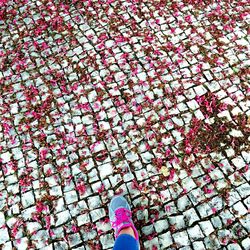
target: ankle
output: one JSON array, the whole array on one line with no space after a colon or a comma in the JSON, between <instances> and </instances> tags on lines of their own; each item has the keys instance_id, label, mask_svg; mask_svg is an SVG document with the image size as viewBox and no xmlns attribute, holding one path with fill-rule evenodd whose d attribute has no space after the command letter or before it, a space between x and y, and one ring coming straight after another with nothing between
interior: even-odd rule
<instances>
[{"instance_id":1,"label":"ankle","mask_svg":"<svg viewBox=\"0 0 250 250\"><path fill-rule=\"evenodd\" d=\"M124 228L120 231L118 235L124 234L128 234L135 238L136 238L133 228L130 226L131 227Z\"/></svg>"}]
</instances>

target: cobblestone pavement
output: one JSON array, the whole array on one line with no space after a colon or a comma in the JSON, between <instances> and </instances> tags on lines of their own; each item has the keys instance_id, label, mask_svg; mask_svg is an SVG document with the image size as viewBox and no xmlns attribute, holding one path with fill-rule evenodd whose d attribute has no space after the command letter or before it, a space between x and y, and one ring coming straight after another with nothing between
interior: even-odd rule
<instances>
[{"instance_id":1,"label":"cobblestone pavement","mask_svg":"<svg viewBox=\"0 0 250 250\"><path fill-rule=\"evenodd\" d=\"M6 250L13 249L57 249L112 249L114 238L108 217L107 205L114 194L124 194L131 204L134 222L140 233L141 249L180 249L184 250L223 249L227 250L250 249L250 187L249 182L250 142L250 56L250 11L247 0L228 1L196 0L169 1L157 0L87 0L83 1L21 0L12 1L0 0L0 7L0 155L1 159L0 178L0 249Z\"/></svg>"}]
</instances>

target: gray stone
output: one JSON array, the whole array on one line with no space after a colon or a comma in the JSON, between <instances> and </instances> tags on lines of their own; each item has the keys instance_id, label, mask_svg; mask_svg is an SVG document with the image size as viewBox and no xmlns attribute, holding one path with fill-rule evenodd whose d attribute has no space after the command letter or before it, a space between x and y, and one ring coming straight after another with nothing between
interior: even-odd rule
<instances>
[{"instance_id":1,"label":"gray stone","mask_svg":"<svg viewBox=\"0 0 250 250\"><path fill-rule=\"evenodd\" d=\"M9 240L9 234L7 228L0 228L0 244L3 244Z\"/></svg>"},{"instance_id":2,"label":"gray stone","mask_svg":"<svg viewBox=\"0 0 250 250\"><path fill-rule=\"evenodd\" d=\"M211 220L212 223L215 229L216 228L217 230L217 228L221 228L222 227L222 223L219 217L220 216L214 216L216 217L212 217Z\"/></svg>"},{"instance_id":3,"label":"gray stone","mask_svg":"<svg viewBox=\"0 0 250 250\"><path fill-rule=\"evenodd\" d=\"M27 192L23 194L22 195L22 204L24 208L26 208L34 204L35 202L34 198L33 193L34 192L31 191Z\"/></svg>"},{"instance_id":4,"label":"gray stone","mask_svg":"<svg viewBox=\"0 0 250 250\"><path fill-rule=\"evenodd\" d=\"M250 195L250 185L246 183L242 185L236 188L236 189L239 193L242 198L244 198ZM237 200L238 202L239 198L238 199L239 196L235 194L235 200Z\"/></svg>"},{"instance_id":5,"label":"gray stone","mask_svg":"<svg viewBox=\"0 0 250 250\"><path fill-rule=\"evenodd\" d=\"M28 238L26 237L22 237L24 238L19 238L19 239L14 241L13 243L17 250L27 249L28 247Z\"/></svg>"},{"instance_id":6,"label":"gray stone","mask_svg":"<svg viewBox=\"0 0 250 250\"><path fill-rule=\"evenodd\" d=\"M247 238L243 240L242 243L243 249L246 250L249 248L250 244L250 239L248 238Z\"/></svg>"},{"instance_id":7,"label":"gray stone","mask_svg":"<svg viewBox=\"0 0 250 250\"><path fill-rule=\"evenodd\" d=\"M153 225L147 225L149 226L145 226L141 228L141 231L144 233L142 234L148 235L152 234L154 232L154 228Z\"/></svg>"},{"instance_id":8,"label":"gray stone","mask_svg":"<svg viewBox=\"0 0 250 250\"><path fill-rule=\"evenodd\" d=\"M165 232L167 233L161 234L159 235L159 239L160 247L164 249L165 248L169 247L173 242L171 235L171 233L169 232Z\"/></svg>"},{"instance_id":9,"label":"gray stone","mask_svg":"<svg viewBox=\"0 0 250 250\"><path fill-rule=\"evenodd\" d=\"M240 202L239 202L235 204L234 203L233 209L230 209L230 210L234 215L238 217L239 216L245 215L247 212L248 214L248 212L244 205Z\"/></svg>"},{"instance_id":10,"label":"gray stone","mask_svg":"<svg viewBox=\"0 0 250 250\"><path fill-rule=\"evenodd\" d=\"M193 248L196 250L206 250L206 249L202 241L196 241L194 242L193 243Z\"/></svg>"},{"instance_id":11,"label":"gray stone","mask_svg":"<svg viewBox=\"0 0 250 250\"><path fill-rule=\"evenodd\" d=\"M99 208L99 209L92 210L90 213L91 218L93 222L94 222L104 217L105 215L105 210L103 208Z\"/></svg>"},{"instance_id":12,"label":"gray stone","mask_svg":"<svg viewBox=\"0 0 250 250\"><path fill-rule=\"evenodd\" d=\"M89 222L90 222L90 218L88 214L83 214L78 216L77 217L77 222L78 226L80 226Z\"/></svg>"},{"instance_id":13,"label":"gray stone","mask_svg":"<svg viewBox=\"0 0 250 250\"><path fill-rule=\"evenodd\" d=\"M181 197L177 200L177 204L178 210L182 211L186 210L186 209L190 204L191 206L191 203L187 196L186 195Z\"/></svg>"},{"instance_id":14,"label":"gray stone","mask_svg":"<svg viewBox=\"0 0 250 250\"><path fill-rule=\"evenodd\" d=\"M192 208L188 210L184 212L183 211L184 218L187 222L187 225L190 226L195 222L200 220L194 208Z\"/></svg>"},{"instance_id":15,"label":"gray stone","mask_svg":"<svg viewBox=\"0 0 250 250\"><path fill-rule=\"evenodd\" d=\"M68 249L68 244L67 246L66 242L62 241L57 241L59 242L55 242L54 245L55 250L64 250Z\"/></svg>"},{"instance_id":16,"label":"gray stone","mask_svg":"<svg viewBox=\"0 0 250 250\"><path fill-rule=\"evenodd\" d=\"M242 224L244 228L246 228L249 233L250 231L250 214L247 214L245 217L245 218L240 219L240 223Z\"/></svg>"},{"instance_id":17,"label":"gray stone","mask_svg":"<svg viewBox=\"0 0 250 250\"><path fill-rule=\"evenodd\" d=\"M88 200L88 206L91 210L97 208L101 206L101 201L99 196L92 196L94 197L90 197L86 200Z\"/></svg>"},{"instance_id":18,"label":"gray stone","mask_svg":"<svg viewBox=\"0 0 250 250\"><path fill-rule=\"evenodd\" d=\"M78 201L78 199L76 191L70 191L65 193L64 192L65 199L67 204L70 204L74 202Z\"/></svg>"},{"instance_id":19,"label":"gray stone","mask_svg":"<svg viewBox=\"0 0 250 250\"><path fill-rule=\"evenodd\" d=\"M154 238L150 240L146 240L148 241L143 242L144 247L147 249L153 249L153 247L157 249L159 248L159 242L157 237Z\"/></svg>"},{"instance_id":20,"label":"gray stone","mask_svg":"<svg viewBox=\"0 0 250 250\"><path fill-rule=\"evenodd\" d=\"M233 244L229 244L228 246L228 250L241 250L242 248L238 245L240 244L234 243Z\"/></svg>"},{"instance_id":21,"label":"gray stone","mask_svg":"<svg viewBox=\"0 0 250 250\"><path fill-rule=\"evenodd\" d=\"M12 242L10 241L6 242L5 242L3 246L2 250L12 250L13 249L12 246Z\"/></svg>"},{"instance_id":22,"label":"gray stone","mask_svg":"<svg viewBox=\"0 0 250 250\"><path fill-rule=\"evenodd\" d=\"M181 231L183 232L179 232L172 235L172 236L174 240L178 245L179 246L186 246L190 245L190 243L187 232L185 231Z\"/></svg>"},{"instance_id":23,"label":"gray stone","mask_svg":"<svg viewBox=\"0 0 250 250\"><path fill-rule=\"evenodd\" d=\"M184 216L182 215L178 215L180 216L174 216L168 217L169 221L170 224L174 226L175 226L176 229L181 229L185 228L186 224L185 223Z\"/></svg>"},{"instance_id":24,"label":"gray stone","mask_svg":"<svg viewBox=\"0 0 250 250\"><path fill-rule=\"evenodd\" d=\"M31 236L31 240L33 240L36 248L38 249L46 246L46 242L49 238L49 234L48 234L47 230L40 230L35 233L35 234Z\"/></svg>"},{"instance_id":25,"label":"gray stone","mask_svg":"<svg viewBox=\"0 0 250 250\"><path fill-rule=\"evenodd\" d=\"M204 203L202 204L198 206L197 205L197 209L199 213L201 218L203 218L207 217L213 213L212 210L212 209L209 205L208 203Z\"/></svg>"},{"instance_id":26,"label":"gray stone","mask_svg":"<svg viewBox=\"0 0 250 250\"><path fill-rule=\"evenodd\" d=\"M81 243L81 241L80 234L78 233L73 233L75 234L71 234L68 236L69 242L69 246L72 247L73 247Z\"/></svg>"},{"instance_id":27,"label":"gray stone","mask_svg":"<svg viewBox=\"0 0 250 250\"><path fill-rule=\"evenodd\" d=\"M29 232L31 234L36 231L37 231L42 228L42 225L40 223L36 222L26 222L26 225L27 229Z\"/></svg>"},{"instance_id":28,"label":"gray stone","mask_svg":"<svg viewBox=\"0 0 250 250\"><path fill-rule=\"evenodd\" d=\"M57 214L56 215L57 218L55 226L58 226L63 224L70 220L71 217L69 212L70 211L67 210L63 211Z\"/></svg>"},{"instance_id":29,"label":"gray stone","mask_svg":"<svg viewBox=\"0 0 250 250\"><path fill-rule=\"evenodd\" d=\"M188 234L191 240L198 240L204 237L204 236L199 226L198 225L194 225L196 226L187 229Z\"/></svg>"},{"instance_id":30,"label":"gray stone","mask_svg":"<svg viewBox=\"0 0 250 250\"><path fill-rule=\"evenodd\" d=\"M5 217L3 212L0 212L0 227L2 227L5 223Z\"/></svg>"},{"instance_id":31,"label":"gray stone","mask_svg":"<svg viewBox=\"0 0 250 250\"><path fill-rule=\"evenodd\" d=\"M156 221L154 224L155 230L158 234L165 230L167 230L169 228L168 221L166 220L158 220L160 221Z\"/></svg>"},{"instance_id":32,"label":"gray stone","mask_svg":"<svg viewBox=\"0 0 250 250\"><path fill-rule=\"evenodd\" d=\"M101 235L100 237L100 241L103 247L103 249L112 248L114 245L114 238L112 234L104 234L106 235Z\"/></svg>"}]
</instances>

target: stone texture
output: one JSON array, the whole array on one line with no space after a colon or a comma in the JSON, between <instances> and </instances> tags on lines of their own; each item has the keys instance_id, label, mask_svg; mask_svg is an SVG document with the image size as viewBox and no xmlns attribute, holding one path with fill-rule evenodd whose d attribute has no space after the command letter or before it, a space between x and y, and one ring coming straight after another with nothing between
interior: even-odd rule
<instances>
[{"instance_id":1,"label":"stone texture","mask_svg":"<svg viewBox=\"0 0 250 250\"><path fill-rule=\"evenodd\" d=\"M240 249L249 250L250 210L249 131L250 126L249 47L249 23L245 1L170 1L49 1L27 0L24 5L22 1L0 1L0 32L1 36L0 63L0 165L0 249L37 249L50 250L77 249L81 250L112 249L114 242L114 235L108 217L108 204L114 195L123 194L131 204L133 220L139 232L142 249L177 249L186 250L221 249L225 250Z\"/></svg>"}]
</instances>

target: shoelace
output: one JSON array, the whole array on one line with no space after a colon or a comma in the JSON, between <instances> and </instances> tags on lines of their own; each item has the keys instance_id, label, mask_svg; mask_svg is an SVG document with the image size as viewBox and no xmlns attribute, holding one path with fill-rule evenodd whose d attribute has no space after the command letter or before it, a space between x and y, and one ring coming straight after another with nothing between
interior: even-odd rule
<instances>
[{"instance_id":1,"label":"shoelace","mask_svg":"<svg viewBox=\"0 0 250 250\"><path fill-rule=\"evenodd\" d=\"M116 221L112 222L112 227L116 227L122 223L125 222L129 222L132 214L131 211L128 210L124 208L119 208L121 209L117 209L115 212Z\"/></svg>"}]
</instances>

